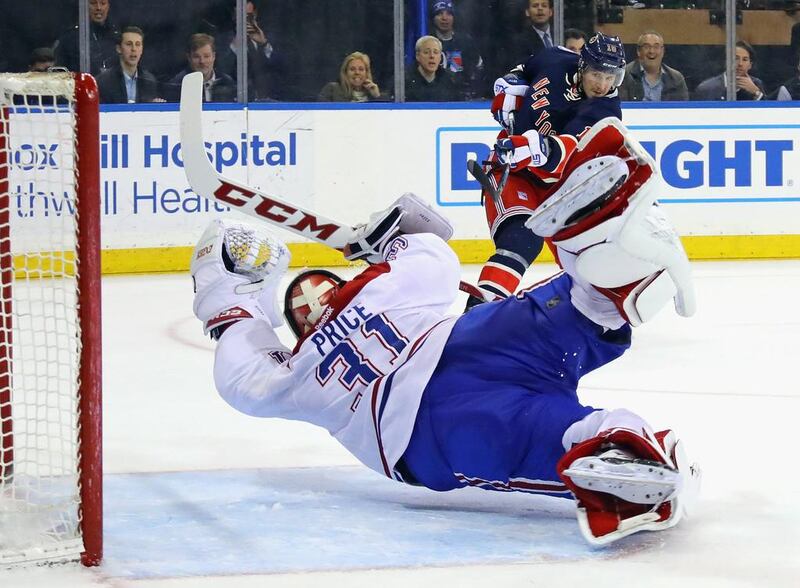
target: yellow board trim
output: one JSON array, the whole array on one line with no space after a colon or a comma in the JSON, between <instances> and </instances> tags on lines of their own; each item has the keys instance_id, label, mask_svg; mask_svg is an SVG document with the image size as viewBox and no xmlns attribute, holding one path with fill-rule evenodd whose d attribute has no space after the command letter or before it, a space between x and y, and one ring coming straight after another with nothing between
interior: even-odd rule
<instances>
[{"instance_id":1,"label":"yellow board trim","mask_svg":"<svg viewBox=\"0 0 800 588\"><path fill-rule=\"evenodd\" d=\"M691 260L800 259L800 235L737 235L733 236L688 236L681 238ZM102 274L175 272L188 270L192 247L171 247L104 250L102 254ZM292 253L292 267L337 266L352 265L338 252L318 243L290 243L289 247ZM454 240L449 242L462 263L483 263L494 251L491 240ZM553 262L553 257L546 246L537 261L542 262Z\"/></svg>"}]
</instances>

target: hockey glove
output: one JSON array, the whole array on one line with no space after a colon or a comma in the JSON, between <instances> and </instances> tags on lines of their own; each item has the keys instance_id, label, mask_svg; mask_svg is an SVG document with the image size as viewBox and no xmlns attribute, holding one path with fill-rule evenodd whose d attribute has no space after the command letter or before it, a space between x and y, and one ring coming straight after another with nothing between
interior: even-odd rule
<instances>
[{"instance_id":1,"label":"hockey glove","mask_svg":"<svg viewBox=\"0 0 800 588\"><path fill-rule=\"evenodd\" d=\"M204 324L204 332L217 339L228 326L245 318L262 319L275 328L283 323L275 294L278 283L286 271L291 254L283 243L261 230L239 223L227 223L214 219L201 237L193 252L190 269L194 284L195 295L193 307L194 313Z\"/></svg>"},{"instance_id":2,"label":"hockey glove","mask_svg":"<svg viewBox=\"0 0 800 588\"><path fill-rule=\"evenodd\" d=\"M447 241L452 237L453 228L449 221L413 193L405 193L388 208L372 215L369 222L356 228L356 236L346 245L344 252L347 260L364 260L372 264L384 261L383 253L387 244L400 234L432 233Z\"/></svg>"},{"instance_id":3,"label":"hockey glove","mask_svg":"<svg viewBox=\"0 0 800 588\"><path fill-rule=\"evenodd\" d=\"M547 138L532 130L520 135L512 135L497 141L494 150L497 161L502 164L507 164L511 166L511 171L516 171L529 167L540 167L546 164L549 153L549 146Z\"/></svg>"},{"instance_id":4,"label":"hockey glove","mask_svg":"<svg viewBox=\"0 0 800 588\"><path fill-rule=\"evenodd\" d=\"M527 93L529 89L529 85L512 75L499 78L494 82L494 90L495 96L491 105L491 112L494 119L508 131L513 131L513 116L522 106L524 97Z\"/></svg>"}]
</instances>

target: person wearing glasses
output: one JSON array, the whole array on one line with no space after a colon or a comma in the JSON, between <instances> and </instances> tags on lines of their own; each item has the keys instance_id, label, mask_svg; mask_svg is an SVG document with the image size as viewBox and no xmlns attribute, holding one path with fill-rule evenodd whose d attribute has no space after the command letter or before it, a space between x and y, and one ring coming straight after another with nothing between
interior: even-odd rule
<instances>
[{"instance_id":1,"label":"person wearing glasses","mask_svg":"<svg viewBox=\"0 0 800 588\"><path fill-rule=\"evenodd\" d=\"M685 101L689 99L688 88L683 74L677 70L663 63L665 48L663 37L657 31L649 30L640 35L637 42L637 59L626 66L626 74L622 84L619 88L620 99L624 101Z\"/></svg>"}]
</instances>

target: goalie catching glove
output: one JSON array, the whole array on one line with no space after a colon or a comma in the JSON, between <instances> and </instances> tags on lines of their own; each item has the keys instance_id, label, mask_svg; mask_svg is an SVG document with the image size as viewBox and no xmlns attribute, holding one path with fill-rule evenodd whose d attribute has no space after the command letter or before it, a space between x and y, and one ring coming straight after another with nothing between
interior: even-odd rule
<instances>
[{"instance_id":1,"label":"goalie catching glove","mask_svg":"<svg viewBox=\"0 0 800 588\"><path fill-rule=\"evenodd\" d=\"M193 309L195 316L204 323L204 332L216 340L232 324L246 318L253 318L265 321L274 327L282 325L282 316L277 304L276 291L278 283L287 270L290 254L284 243L260 229L245 224L214 220L204 232L193 252L190 269L194 284L195 295Z\"/></svg>"},{"instance_id":2,"label":"goalie catching glove","mask_svg":"<svg viewBox=\"0 0 800 588\"><path fill-rule=\"evenodd\" d=\"M347 260L364 260L371 264L384 262L384 250L390 241L402 234L432 233L447 241L452 237L453 228L448 220L429 206L413 193L405 193L388 208L371 216L370 222L355 228L355 235L346 245L343 252Z\"/></svg>"}]
</instances>

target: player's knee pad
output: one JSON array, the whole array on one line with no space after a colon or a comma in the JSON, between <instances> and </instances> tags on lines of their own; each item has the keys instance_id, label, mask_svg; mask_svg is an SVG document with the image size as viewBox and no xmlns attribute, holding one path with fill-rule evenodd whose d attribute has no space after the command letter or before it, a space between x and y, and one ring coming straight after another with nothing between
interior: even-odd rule
<instances>
[{"instance_id":1,"label":"player's knee pad","mask_svg":"<svg viewBox=\"0 0 800 588\"><path fill-rule=\"evenodd\" d=\"M577 287L593 287L613 302L623 319L635 327L651 319L670 299L674 299L678 314L689 317L694 311L694 296L688 259L677 234L656 202L660 186L659 177L650 163L632 165L617 156L607 156L592 160L578 167L563 186L551 198L554 202L535 211L525 225L535 233L550 238L557 248L558 259L565 271L573 277ZM589 307L588 317L595 320Z\"/></svg>"},{"instance_id":2,"label":"player's knee pad","mask_svg":"<svg viewBox=\"0 0 800 588\"><path fill-rule=\"evenodd\" d=\"M290 283L287 288L284 299L284 316L290 328L296 337L300 338L312 329L333 299L346 282L332 272L325 270L307 270L297 275Z\"/></svg>"},{"instance_id":3,"label":"player's knee pad","mask_svg":"<svg viewBox=\"0 0 800 588\"><path fill-rule=\"evenodd\" d=\"M654 433L637 415L624 411L597 411L570 427L565 434L564 440L567 451L557 465L558 474L576 497L578 518L581 530L588 541L594 544L606 544L636 532L664 530L677 524L692 506L698 492L701 477L699 468L687 461L682 444L671 430ZM599 428L600 432L586 439L586 433Z\"/></svg>"}]
</instances>

